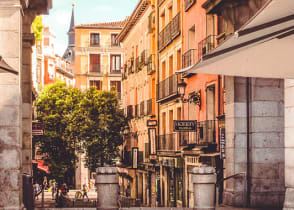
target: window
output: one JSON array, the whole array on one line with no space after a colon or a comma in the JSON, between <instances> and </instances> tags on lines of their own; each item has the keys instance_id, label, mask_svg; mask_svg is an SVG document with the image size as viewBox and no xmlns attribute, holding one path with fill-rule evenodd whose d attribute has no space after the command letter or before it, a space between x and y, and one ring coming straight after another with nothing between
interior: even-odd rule
<instances>
[{"instance_id":1,"label":"window","mask_svg":"<svg viewBox=\"0 0 294 210\"><path fill-rule=\"evenodd\" d=\"M49 46L49 39L50 38L46 37L44 39L44 46Z\"/></svg>"},{"instance_id":2,"label":"window","mask_svg":"<svg viewBox=\"0 0 294 210\"><path fill-rule=\"evenodd\" d=\"M90 45L93 46L99 46L100 44L100 37L99 33L91 33L90 36Z\"/></svg>"},{"instance_id":3,"label":"window","mask_svg":"<svg viewBox=\"0 0 294 210\"><path fill-rule=\"evenodd\" d=\"M119 34L111 34L111 46L119 46L119 43L117 39L116 39L118 35Z\"/></svg>"},{"instance_id":4,"label":"window","mask_svg":"<svg viewBox=\"0 0 294 210\"><path fill-rule=\"evenodd\" d=\"M118 94L118 98L121 99L121 81L110 81L110 86L111 90L115 90Z\"/></svg>"},{"instance_id":5,"label":"window","mask_svg":"<svg viewBox=\"0 0 294 210\"><path fill-rule=\"evenodd\" d=\"M121 55L111 55L111 73L120 73L121 71L120 66L121 68Z\"/></svg>"},{"instance_id":6,"label":"window","mask_svg":"<svg viewBox=\"0 0 294 210\"><path fill-rule=\"evenodd\" d=\"M97 90L102 90L102 81L96 80L90 80L89 83L90 87L96 87Z\"/></svg>"},{"instance_id":7,"label":"window","mask_svg":"<svg viewBox=\"0 0 294 210\"><path fill-rule=\"evenodd\" d=\"M100 65L100 54L90 54L90 67L89 72L95 72L99 73L101 72Z\"/></svg>"}]
</instances>

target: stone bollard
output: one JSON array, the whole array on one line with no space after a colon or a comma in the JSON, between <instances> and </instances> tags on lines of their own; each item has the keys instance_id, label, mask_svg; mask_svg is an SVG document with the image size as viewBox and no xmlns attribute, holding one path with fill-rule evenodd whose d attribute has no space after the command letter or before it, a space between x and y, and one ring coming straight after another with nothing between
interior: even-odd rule
<instances>
[{"instance_id":1,"label":"stone bollard","mask_svg":"<svg viewBox=\"0 0 294 210\"><path fill-rule=\"evenodd\" d=\"M118 171L116 167L100 167L96 169L96 174L95 183L97 190L97 209L118 209L117 200L118 177Z\"/></svg>"},{"instance_id":2,"label":"stone bollard","mask_svg":"<svg viewBox=\"0 0 294 210\"><path fill-rule=\"evenodd\" d=\"M192 180L194 192L194 209L199 210L215 210L215 193L216 175L214 167L202 166L201 167L197 167L193 168L192 173Z\"/></svg>"}]
</instances>

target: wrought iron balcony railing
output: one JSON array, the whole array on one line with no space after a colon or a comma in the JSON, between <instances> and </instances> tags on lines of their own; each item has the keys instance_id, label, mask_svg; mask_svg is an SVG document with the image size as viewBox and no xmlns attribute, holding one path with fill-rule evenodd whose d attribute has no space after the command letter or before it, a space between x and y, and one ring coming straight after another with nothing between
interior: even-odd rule
<instances>
[{"instance_id":1,"label":"wrought iron balcony railing","mask_svg":"<svg viewBox=\"0 0 294 210\"><path fill-rule=\"evenodd\" d=\"M176 151L177 147L176 148L177 137L177 133L170 133L172 134L159 135L158 140L158 151Z\"/></svg>"},{"instance_id":2,"label":"wrought iron balcony railing","mask_svg":"<svg viewBox=\"0 0 294 210\"><path fill-rule=\"evenodd\" d=\"M199 56L198 54L199 59L200 59L207 54L216 47L216 35L210 35L208 36L204 39L198 43L198 52Z\"/></svg>"},{"instance_id":3,"label":"wrought iron balcony railing","mask_svg":"<svg viewBox=\"0 0 294 210\"><path fill-rule=\"evenodd\" d=\"M137 57L135 60L135 72L139 72L141 70L140 61L140 57Z\"/></svg>"},{"instance_id":4,"label":"wrought iron balcony railing","mask_svg":"<svg viewBox=\"0 0 294 210\"><path fill-rule=\"evenodd\" d=\"M89 68L89 73L101 73L101 65L99 64L91 64Z\"/></svg>"},{"instance_id":5,"label":"wrought iron balcony railing","mask_svg":"<svg viewBox=\"0 0 294 210\"><path fill-rule=\"evenodd\" d=\"M154 71L155 73L155 56L156 55L152 54L148 57L147 68L147 74L149 75L153 73Z\"/></svg>"},{"instance_id":6,"label":"wrought iron balcony railing","mask_svg":"<svg viewBox=\"0 0 294 210\"><path fill-rule=\"evenodd\" d=\"M140 115L141 117L145 116L145 101L142 101L140 104Z\"/></svg>"},{"instance_id":7,"label":"wrought iron balcony railing","mask_svg":"<svg viewBox=\"0 0 294 210\"><path fill-rule=\"evenodd\" d=\"M196 144L197 145L204 145L216 143L216 122L218 121L212 120L207 120L205 121L201 121L197 123L197 130L194 132L181 132L180 135L180 145Z\"/></svg>"},{"instance_id":8,"label":"wrought iron balcony railing","mask_svg":"<svg viewBox=\"0 0 294 210\"><path fill-rule=\"evenodd\" d=\"M133 112L133 105L128 105L127 108L127 117L129 118L133 118L134 117Z\"/></svg>"},{"instance_id":9,"label":"wrought iron balcony railing","mask_svg":"<svg viewBox=\"0 0 294 210\"><path fill-rule=\"evenodd\" d=\"M183 54L182 59L182 67L185 68L186 68L195 64L198 62L198 55L196 49L191 49L189 50Z\"/></svg>"},{"instance_id":10,"label":"wrought iron balcony railing","mask_svg":"<svg viewBox=\"0 0 294 210\"><path fill-rule=\"evenodd\" d=\"M178 94L178 87L179 75L173 74L173 75L162 81L157 84L157 100L159 101Z\"/></svg>"},{"instance_id":11,"label":"wrought iron balcony railing","mask_svg":"<svg viewBox=\"0 0 294 210\"><path fill-rule=\"evenodd\" d=\"M180 26L180 11L172 20L172 21L168 23L165 27L159 34L159 38L158 43L159 51L161 51L171 43L174 39L179 36L181 31Z\"/></svg>"},{"instance_id":12,"label":"wrought iron balcony railing","mask_svg":"<svg viewBox=\"0 0 294 210\"><path fill-rule=\"evenodd\" d=\"M154 98L152 99L147 100L147 115L153 115L155 112L155 99Z\"/></svg>"}]
</instances>

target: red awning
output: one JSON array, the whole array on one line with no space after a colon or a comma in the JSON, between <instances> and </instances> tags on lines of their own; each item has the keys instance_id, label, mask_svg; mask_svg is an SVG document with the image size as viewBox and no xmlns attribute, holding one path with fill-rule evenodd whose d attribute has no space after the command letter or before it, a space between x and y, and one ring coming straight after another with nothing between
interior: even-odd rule
<instances>
[{"instance_id":1,"label":"red awning","mask_svg":"<svg viewBox=\"0 0 294 210\"><path fill-rule=\"evenodd\" d=\"M38 164L37 167L39 170L43 171L48 174L50 173L48 166L44 165L44 160L40 160L38 161L32 161L33 163L37 163Z\"/></svg>"}]
</instances>

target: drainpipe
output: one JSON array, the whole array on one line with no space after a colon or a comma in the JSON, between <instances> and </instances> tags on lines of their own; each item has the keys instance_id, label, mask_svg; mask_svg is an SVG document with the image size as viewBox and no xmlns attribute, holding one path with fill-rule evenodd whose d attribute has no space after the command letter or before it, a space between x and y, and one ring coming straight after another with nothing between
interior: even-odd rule
<instances>
[{"instance_id":1,"label":"drainpipe","mask_svg":"<svg viewBox=\"0 0 294 210\"><path fill-rule=\"evenodd\" d=\"M247 207L250 207L250 203L251 187L251 176L250 163L251 165L250 158L250 103L250 79L248 76L246 79L246 117L247 137L247 177L246 175L247 181Z\"/></svg>"}]
</instances>

